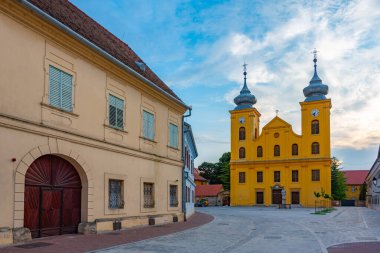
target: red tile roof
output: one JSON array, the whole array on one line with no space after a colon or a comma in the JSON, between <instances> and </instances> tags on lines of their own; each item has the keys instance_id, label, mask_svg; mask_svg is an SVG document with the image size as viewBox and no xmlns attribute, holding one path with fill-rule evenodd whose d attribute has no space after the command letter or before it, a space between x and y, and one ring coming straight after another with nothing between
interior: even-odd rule
<instances>
[{"instance_id":1,"label":"red tile roof","mask_svg":"<svg viewBox=\"0 0 380 253\"><path fill-rule=\"evenodd\" d=\"M222 184L217 184L213 185L199 185L195 187L195 194L197 197L206 196L217 196L220 192L224 190Z\"/></svg>"},{"instance_id":2,"label":"red tile roof","mask_svg":"<svg viewBox=\"0 0 380 253\"><path fill-rule=\"evenodd\" d=\"M144 72L135 62L144 62L129 46L114 35L67 0L26 0L38 8L85 38L117 59L153 83L160 88L181 101L179 97L144 63L146 67Z\"/></svg>"},{"instance_id":3,"label":"red tile roof","mask_svg":"<svg viewBox=\"0 0 380 253\"><path fill-rule=\"evenodd\" d=\"M199 175L199 170L196 168L194 168L194 174L193 172L194 176L194 180L201 181L209 181L203 177Z\"/></svg>"},{"instance_id":4,"label":"red tile roof","mask_svg":"<svg viewBox=\"0 0 380 253\"><path fill-rule=\"evenodd\" d=\"M353 185L359 185L363 184L367 175L369 171L367 170L342 170L343 174L344 173L346 180L346 184Z\"/></svg>"}]
</instances>

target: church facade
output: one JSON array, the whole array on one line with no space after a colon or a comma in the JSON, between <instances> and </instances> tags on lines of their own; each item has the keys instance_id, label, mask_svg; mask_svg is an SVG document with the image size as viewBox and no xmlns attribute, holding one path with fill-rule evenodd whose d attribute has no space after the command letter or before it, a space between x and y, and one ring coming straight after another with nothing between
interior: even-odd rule
<instances>
[{"instance_id":1,"label":"church facade","mask_svg":"<svg viewBox=\"0 0 380 253\"><path fill-rule=\"evenodd\" d=\"M235 99L236 107L230 111L231 119L231 160L230 164L231 180L231 206L268 206L286 203L306 207L313 207L316 199L313 192L324 192L331 195L330 144L330 119L331 99L326 98L328 91L328 86L323 84L317 73L316 62L316 54L314 60L314 75L309 84L303 91L306 99L300 103L301 111L302 131L300 135L294 132L291 125L279 117L275 117L260 130L260 112L253 106L257 101L255 97L249 90L246 83L246 69L244 69L244 85L240 93Z\"/></svg>"}]
</instances>

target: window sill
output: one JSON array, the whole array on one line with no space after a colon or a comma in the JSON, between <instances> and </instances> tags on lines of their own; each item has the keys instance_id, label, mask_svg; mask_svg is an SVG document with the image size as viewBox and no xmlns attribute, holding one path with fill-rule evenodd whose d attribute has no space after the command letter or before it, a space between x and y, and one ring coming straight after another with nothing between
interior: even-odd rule
<instances>
[{"instance_id":1,"label":"window sill","mask_svg":"<svg viewBox=\"0 0 380 253\"><path fill-rule=\"evenodd\" d=\"M109 129L114 130L119 132L128 133L126 130L120 128L114 127L110 125L104 124L104 128L105 127Z\"/></svg>"},{"instance_id":2,"label":"window sill","mask_svg":"<svg viewBox=\"0 0 380 253\"><path fill-rule=\"evenodd\" d=\"M147 141L151 142L152 143L157 143L157 142L151 139L141 136L139 138L144 140Z\"/></svg>"},{"instance_id":3,"label":"window sill","mask_svg":"<svg viewBox=\"0 0 380 253\"><path fill-rule=\"evenodd\" d=\"M64 110L60 108L53 106L52 105L41 102L41 106L49 109L52 109L58 112L66 114L70 116L76 117L77 119L79 116L79 115L69 111Z\"/></svg>"},{"instance_id":4,"label":"window sill","mask_svg":"<svg viewBox=\"0 0 380 253\"><path fill-rule=\"evenodd\" d=\"M167 145L168 148L178 151L179 151L181 150L177 147L173 147L169 145Z\"/></svg>"}]
</instances>

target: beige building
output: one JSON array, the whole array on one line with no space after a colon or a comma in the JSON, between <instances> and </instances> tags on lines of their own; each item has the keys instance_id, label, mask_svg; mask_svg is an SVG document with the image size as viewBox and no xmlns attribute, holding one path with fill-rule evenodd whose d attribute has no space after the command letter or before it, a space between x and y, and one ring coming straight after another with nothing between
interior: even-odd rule
<instances>
[{"instance_id":1,"label":"beige building","mask_svg":"<svg viewBox=\"0 0 380 253\"><path fill-rule=\"evenodd\" d=\"M167 223L183 219L181 204L182 194L183 163L181 158L183 113L189 108L144 63L129 47L69 2L64 1L34 0L22 1L5 0L0 2L0 186L2 197L0 204L0 244L18 242L29 238L77 232L94 233L140 225Z\"/></svg>"}]
</instances>

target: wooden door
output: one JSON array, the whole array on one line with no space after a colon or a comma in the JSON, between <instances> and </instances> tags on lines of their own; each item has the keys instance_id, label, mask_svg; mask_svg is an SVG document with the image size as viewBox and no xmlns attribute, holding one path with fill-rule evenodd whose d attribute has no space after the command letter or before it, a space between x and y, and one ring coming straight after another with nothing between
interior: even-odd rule
<instances>
[{"instance_id":1,"label":"wooden door","mask_svg":"<svg viewBox=\"0 0 380 253\"><path fill-rule=\"evenodd\" d=\"M300 200L299 192L291 192L291 198L292 204L299 204L300 202L299 198Z\"/></svg>"},{"instance_id":2,"label":"wooden door","mask_svg":"<svg viewBox=\"0 0 380 253\"><path fill-rule=\"evenodd\" d=\"M273 189L272 192L272 204L282 204L282 198L281 189Z\"/></svg>"},{"instance_id":3,"label":"wooden door","mask_svg":"<svg viewBox=\"0 0 380 253\"><path fill-rule=\"evenodd\" d=\"M62 212L62 190L42 189L41 203L40 218L41 225L40 226L40 236L44 237L45 236L57 235L61 234Z\"/></svg>"},{"instance_id":4,"label":"wooden door","mask_svg":"<svg viewBox=\"0 0 380 253\"><path fill-rule=\"evenodd\" d=\"M33 238L38 237L77 232L77 227L81 220L81 181L79 175L74 167L67 161L57 156L50 155L46 155L35 160L28 169L25 176L25 190L24 213L24 226L30 229Z\"/></svg>"},{"instance_id":5,"label":"wooden door","mask_svg":"<svg viewBox=\"0 0 380 253\"><path fill-rule=\"evenodd\" d=\"M264 204L264 193L262 192L256 192L256 204Z\"/></svg>"}]
</instances>

